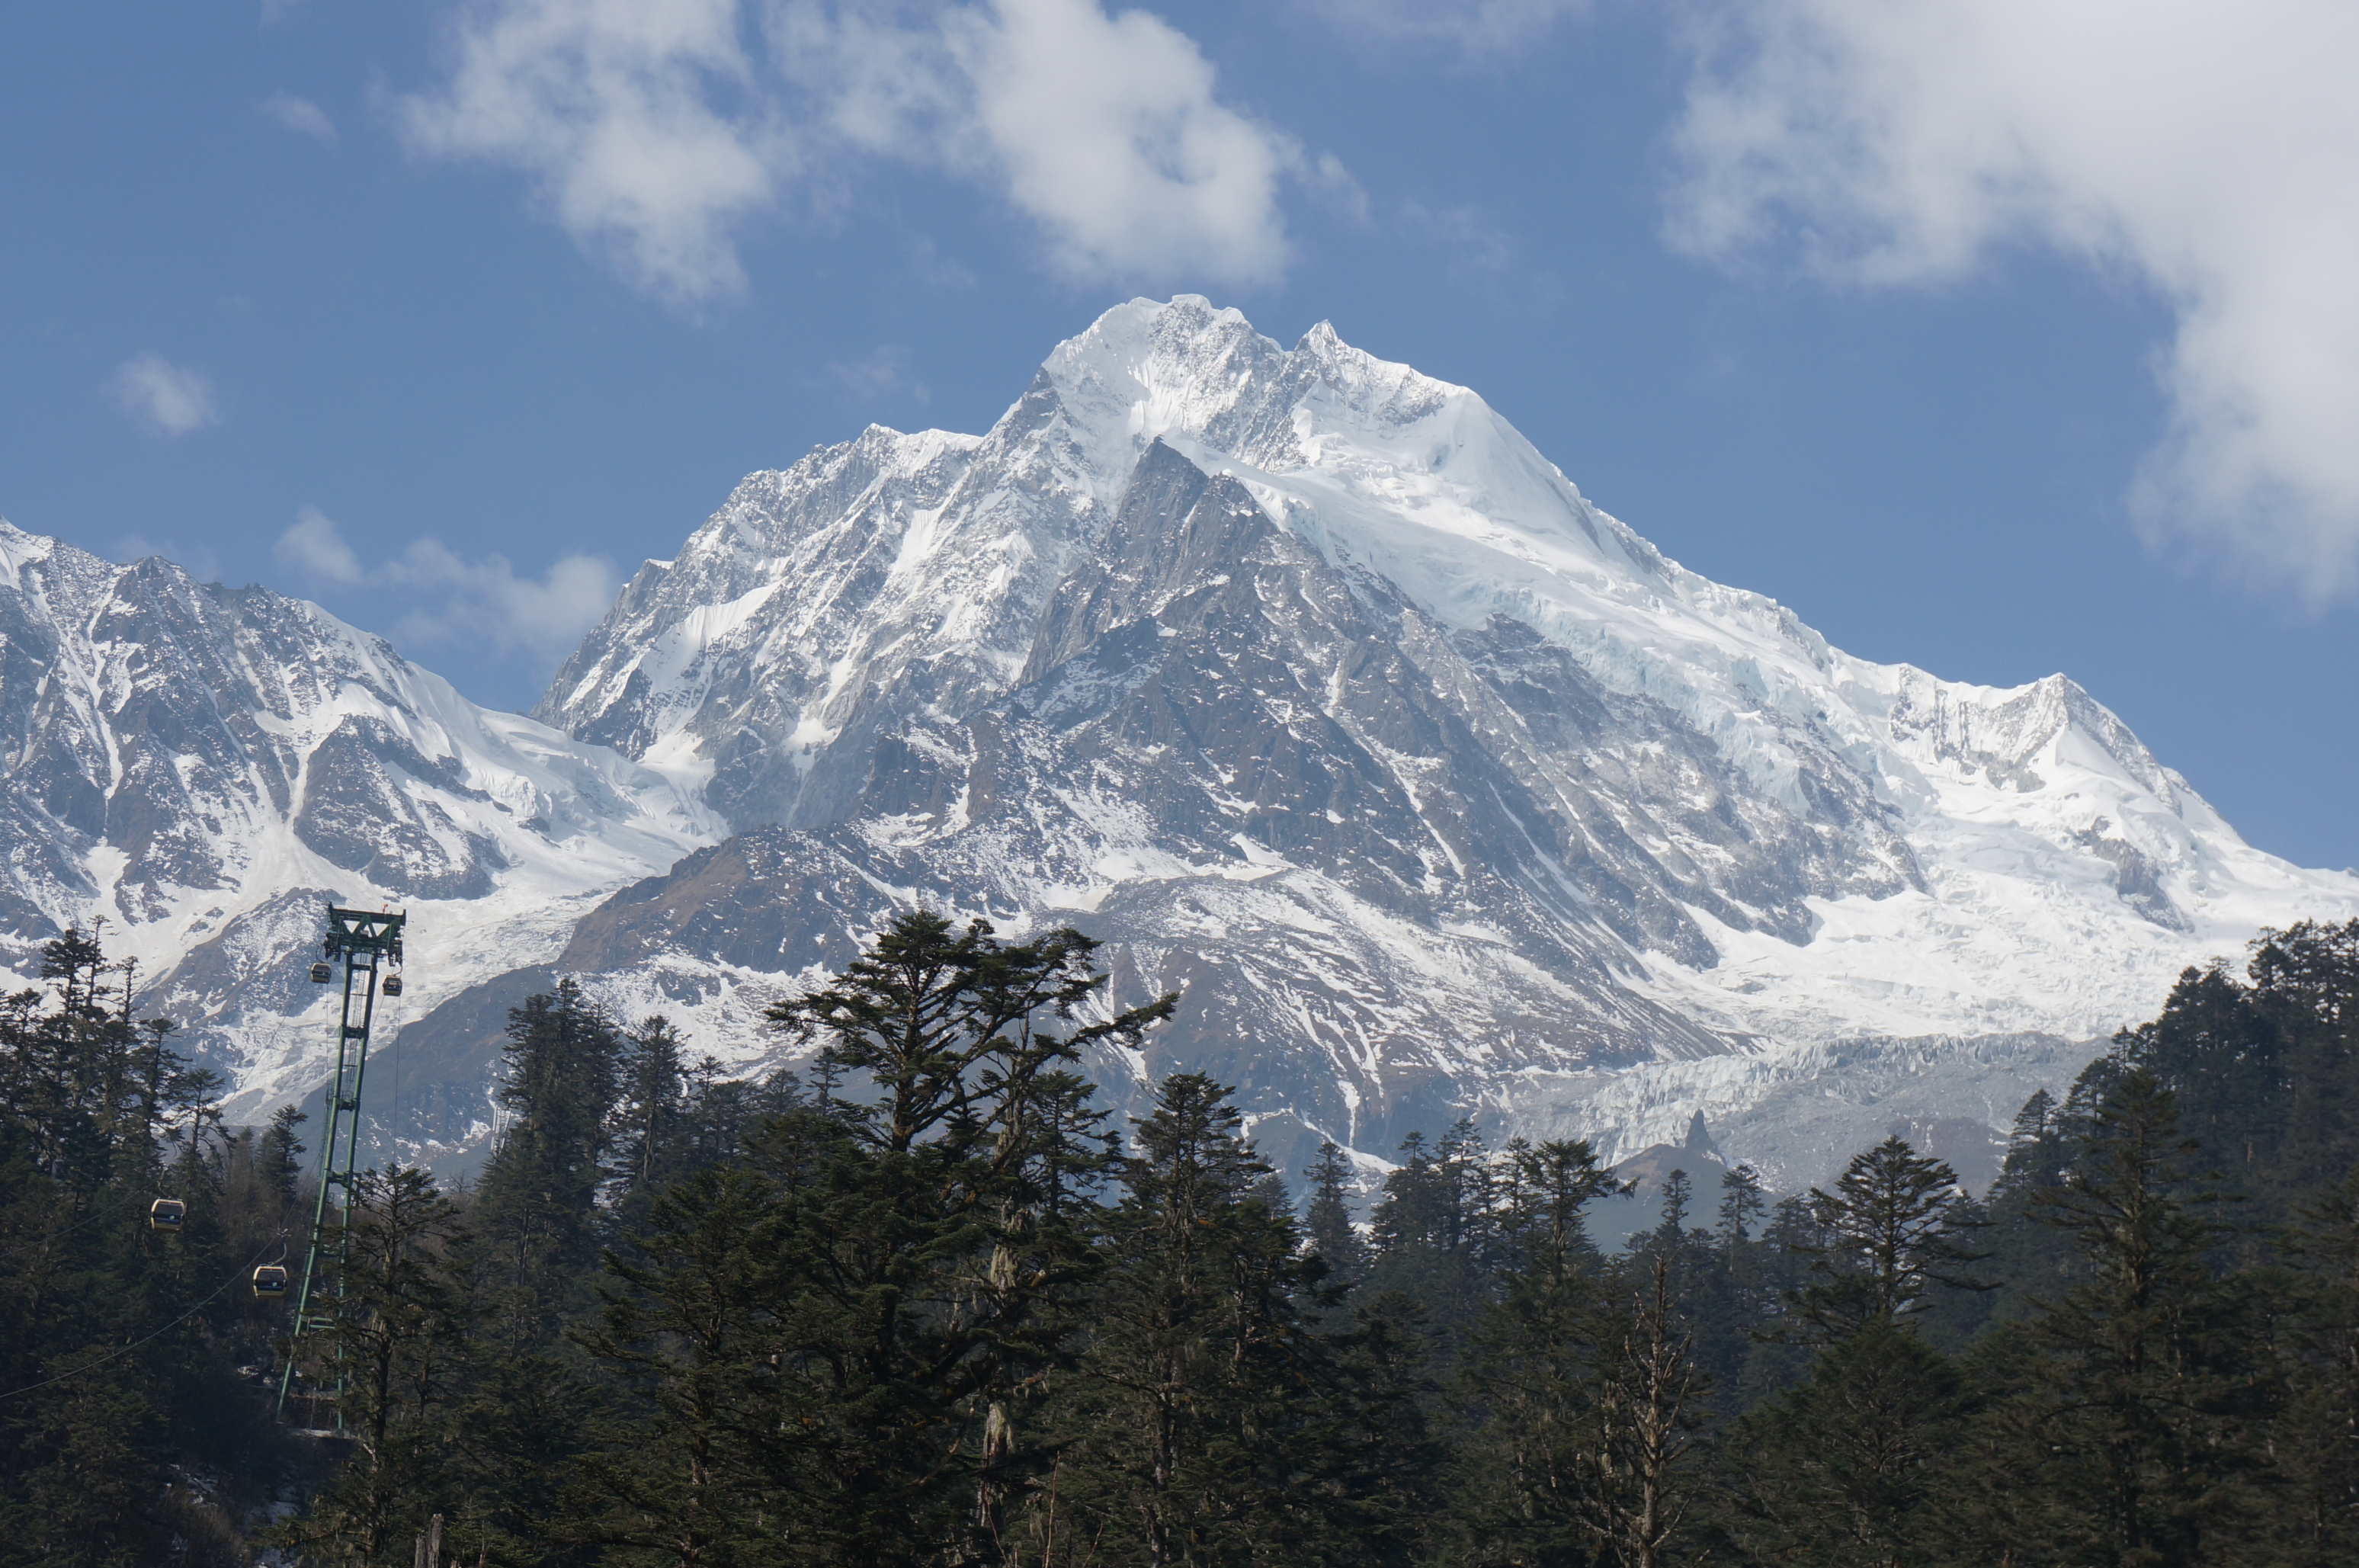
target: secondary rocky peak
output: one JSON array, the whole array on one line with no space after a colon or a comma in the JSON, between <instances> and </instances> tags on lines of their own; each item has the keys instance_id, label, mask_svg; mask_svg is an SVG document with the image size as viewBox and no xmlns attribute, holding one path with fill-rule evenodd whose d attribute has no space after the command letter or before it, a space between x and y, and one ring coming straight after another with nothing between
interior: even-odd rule
<instances>
[{"instance_id":1,"label":"secondary rocky peak","mask_svg":"<svg viewBox=\"0 0 2359 1568\"><path fill-rule=\"evenodd\" d=\"M143 1013L179 1019L186 1046L232 1074L246 1096L304 1092L304 1058L275 1059L291 1012L320 1005L307 990L268 978L312 943L320 897L429 902L414 943L413 993L431 1002L539 950L553 953L568 913L619 882L663 867L711 833L711 815L657 774L516 715L481 711L386 645L308 604L264 589L204 583L158 556L123 565L10 528L0 535L0 964L28 976L33 947L65 927L106 920L111 949L138 961Z\"/></svg>"}]
</instances>

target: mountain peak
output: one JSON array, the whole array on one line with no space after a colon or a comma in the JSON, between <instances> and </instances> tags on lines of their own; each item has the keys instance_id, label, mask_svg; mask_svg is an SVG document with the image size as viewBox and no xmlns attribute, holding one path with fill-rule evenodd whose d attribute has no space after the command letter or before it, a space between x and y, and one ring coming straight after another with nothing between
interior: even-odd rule
<instances>
[{"instance_id":1,"label":"mountain peak","mask_svg":"<svg viewBox=\"0 0 2359 1568\"><path fill-rule=\"evenodd\" d=\"M29 533L17 528L5 518L0 518L0 587L16 587L19 573L24 567L49 559L60 547L59 541L52 538Z\"/></svg>"},{"instance_id":2,"label":"mountain peak","mask_svg":"<svg viewBox=\"0 0 2359 1568\"><path fill-rule=\"evenodd\" d=\"M2003 691L1846 657L1778 603L1689 572L1597 507L1476 394L1353 348L1323 321L1287 349L1201 296L1121 303L1049 354L1025 393L983 437L866 435L745 482L667 568L644 570L552 688L543 716L701 786L748 840L723 861L803 890L762 917L713 914L713 940L755 970L855 942L861 924L910 900L1020 920L1082 911L1139 985L1198 987L1203 1009L1266 1021L1294 1088L1256 1110L1364 1148L1422 1110L1556 1111L1600 1090L1582 1073L1659 1054L1663 1086L1629 1139L1676 1142L1702 1105L1725 1140L1735 1056L1851 1039L2035 1031L2088 1039L2150 1011L2174 975L2269 921L2359 909L2359 882L2288 867L2246 847L2103 705L2060 676ZM604 959L688 977L707 962L650 925L640 947L601 945ZM1222 1056L1205 1026L1170 1037L1190 1067L1255 1081L1262 1060ZM700 929L695 879L656 896L669 932Z\"/></svg>"}]
</instances>

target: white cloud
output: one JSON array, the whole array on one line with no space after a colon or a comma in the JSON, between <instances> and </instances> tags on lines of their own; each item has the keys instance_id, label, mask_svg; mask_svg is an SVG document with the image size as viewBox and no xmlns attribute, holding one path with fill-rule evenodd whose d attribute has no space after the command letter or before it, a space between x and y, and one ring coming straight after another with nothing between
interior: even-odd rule
<instances>
[{"instance_id":1,"label":"white cloud","mask_svg":"<svg viewBox=\"0 0 2359 1568\"><path fill-rule=\"evenodd\" d=\"M517 576L507 559L495 553L468 561L435 539L412 541L402 556L380 569L388 583L440 600L439 604L406 614L396 630L408 640L448 642L480 638L502 651L517 647L551 660L570 652L613 603L618 587L610 562L577 553L560 558L538 580Z\"/></svg>"},{"instance_id":2,"label":"white cloud","mask_svg":"<svg viewBox=\"0 0 2359 1568\"><path fill-rule=\"evenodd\" d=\"M980 145L961 136L941 149L955 163L962 147L985 148L1013 202L1044 226L1059 268L1077 278L1164 282L1200 278L1228 283L1269 282L1282 271L1288 252L1277 200L1280 176L1299 160L1296 145L1217 101L1214 71L1191 40L1143 10L1107 16L1093 0L999 0L992 8L951 12L947 31L973 91L972 114Z\"/></svg>"},{"instance_id":3,"label":"white cloud","mask_svg":"<svg viewBox=\"0 0 2359 1568\"><path fill-rule=\"evenodd\" d=\"M284 128L324 144L334 142L337 134L332 122L318 105L308 99L282 93L265 100L261 106L266 114Z\"/></svg>"},{"instance_id":4,"label":"white cloud","mask_svg":"<svg viewBox=\"0 0 2359 1568\"><path fill-rule=\"evenodd\" d=\"M545 206L580 244L606 253L642 289L688 304L734 294L745 285L736 236L746 222L793 194L821 201L856 183L858 156L892 158L973 181L1002 196L1044 231L1050 265L1067 276L1096 281L1245 283L1274 278L1288 256L1278 187L1302 162L1294 143L1220 100L1214 70L1189 38L1144 10L1108 15L1097 0L767 0L747 11L735 0L474 0L452 30L451 79L439 93L403 101L409 145L426 156L484 160L526 170ZM1329 158L1316 171L1330 183L1341 173Z\"/></svg>"},{"instance_id":5,"label":"white cloud","mask_svg":"<svg viewBox=\"0 0 2359 1568\"><path fill-rule=\"evenodd\" d=\"M1535 42L1563 20L1588 13L1589 0L1298 0L1299 7L1320 19L1346 40L1365 47L1387 49L1442 45L1473 56L1492 56Z\"/></svg>"},{"instance_id":6,"label":"white cloud","mask_svg":"<svg viewBox=\"0 0 2359 1568\"><path fill-rule=\"evenodd\" d=\"M903 345L884 345L853 361L827 363L825 374L852 403L869 404L905 395L921 407L930 401L930 389L925 382L909 375L910 351Z\"/></svg>"},{"instance_id":7,"label":"white cloud","mask_svg":"<svg viewBox=\"0 0 2359 1568\"><path fill-rule=\"evenodd\" d=\"M279 560L317 585L348 589L363 588L416 602L394 626L396 638L408 645L470 642L502 653L520 648L544 660L554 660L571 650L612 604L617 586L610 562L577 553L557 560L538 580L519 576L507 558L495 553L468 561L432 538L413 540L397 558L370 566L344 540L335 521L308 506L276 543Z\"/></svg>"},{"instance_id":8,"label":"white cloud","mask_svg":"<svg viewBox=\"0 0 2359 1568\"><path fill-rule=\"evenodd\" d=\"M2321 595L2359 586L2359 95L2349 91L2349 62L2359 56L2359 11L2339 0L1714 0L1690 13L1697 68L1676 144L1687 169L1674 205L1673 239L1723 260L1780 248L1833 277L1875 284L1930 283L1965 275L2008 244L2049 246L2142 280L2174 307L2178 331L2160 370L2174 408L2173 430L2149 459L2136 498L2156 531L2226 549L2250 567Z\"/></svg>"},{"instance_id":9,"label":"white cloud","mask_svg":"<svg viewBox=\"0 0 2359 1568\"><path fill-rule=\"evenodd\" d=\"M343 539L336 524L313 506L300 507L297 521L280 536L274 549L281 562L317 581L345 586L358 584L365 574L357 555Z\"/></svg>"},{"instance_id":10,"label":"white cloud","mask_svg":"<svg viewBox=\"0 0 2359 1568\"><path fill-rule=\"evenodd\" d=\"M744 285L732 232L736 223L773 200L775 167L792 162L791 148L749 96L750 66L739 44L736 0L481 0L465 13L454 32L455 68L445 93L404 101L403 120L412 147L434 157L480 159L522 169L536 179L538 197L577 243L603 252L640 288L680 302L733 295Z\"/></svg>"},{"instance_id":11,"label":"white cloud","mask_svg":"<svg viewBox=\"0 0 2359 1568\"><path fill-rule=\"evenodd\" d=\"M122 365L108 384L107 391L128 416L155 434L173 439L218 421L218 408L211 381L196 371L175 365L157 354L140 354Z\"/></svg>"}]
</instances>

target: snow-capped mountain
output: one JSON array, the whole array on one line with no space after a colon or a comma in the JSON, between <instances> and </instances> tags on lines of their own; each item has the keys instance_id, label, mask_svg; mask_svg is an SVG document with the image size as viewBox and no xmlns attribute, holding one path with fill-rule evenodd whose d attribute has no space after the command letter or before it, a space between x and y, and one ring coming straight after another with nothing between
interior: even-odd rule
<instances>
[{"instance_id":1,"label":"snow-capped mountain","mask_svg":"<svg viewBox=\"0 0 2359 1568\"><path fill-rule=\"evenodd\" d=\"M408 1012L413 1016L482 979L554 955L579 913L617 885L664 869L718 829L714 817L658 773L520 716L476 708L442 680L312 605L266 590L202 584L161 558L123 566L0 522L0 964L27 976L36 945L69 925L104 920L107 949L136 960L139 1013L180 1020L182 1047L233 1075L232 1120L311 1090L333 1045L327 1000L304 975L325 899L411 909Z\"/></svg>"},{"instance_id":2,"label":"snow-capped mountain","mask_svg":"<svg viewBox=\"0 0 2359 1568\"><path fill-rule=\"evenodd\" d=\"M480 711L377 640L276 593L200 585L159 560L122 567L14 530L0 531L0 719L8 743L0 920L13 962L64 922L103 912L144 966L140 1012L184 1018L249 1116L317 1081L334 1043L299 964L322 898L400 900L413 914L407 1026L371 1080L399 1090L371 1115L411 1157L476 1146L506 1007L569 972L628 1018L662 1009L729 1068L748 1071L790 1049L760 1026L765 1004L842 964L890 911L920 903L1022 932L1068 921L1106 940L1118 1001L1179 989L1181 1013L1138 1053L1093 1064L1117 1099L1180 1067L1235 1083L1266 1154L1294 1169L1323 1136L1379 1160L1407 1133L1472 1116L1496 1129L1595 1136L1610 1158L1682 1138L1701 1109L1723 1154L1798 1181L1892 1127L2001 1127L2031 1087L2067 1079L2113 1028L2150 1015L2182 966L2233 953L2260 926L2359 915L2359 877L2303 870L2250 848L2108 711L2062 676L2001 691L1847 657L1773 601L1705 581L1597 508L1473 393L1357 352L1322 324L1288 350L1198 298L1122 305L1058 350L984 436L878 430L747 480L670 561L647 562L558 676L533 720Z\"/></svg>"},{"instance_id":3,"label":"snow-capped mountain","mask_svg":"<svg viewBox=\"0 0 2359 1568\"><path fill-rule=\"evenodd\" d=\"M1675 1139L1701 1104L1739 1159L1746 1114L1801 1081L1861 1102L1831 1138L1881 1134L1888 1116L2007 1113L2034 1082L2069 1074L2093 1038L2151 1013L2180 967L2234 951L2261 925L2359 913L2359 878L2300 869L2250 848L2109 712L2061 676L2001 691L1846 657L1775 602L1700 578L1597 509L1475 394L1354 351L1321 324L1289 351L1200 299L1122 305L1052 354L1023 396L984 437L878 430L745 482L670 561L648 562L558 677L538 716L702 786L739 833L586 918L560 959L625 1004L685 1012L708 1047L736 1062L766 1048L748 1025L758 1001L841 959L886 909L919 900L1024 927L1069 920L1109 940L1125 994L1183 988L1183 1016L1120 1074L1197 1066L1239 1083L1273 1154L1324 1135L1372 1153L1461 1113L1600 1133L1613 1149Z\"/></svg>"}]
</instances>

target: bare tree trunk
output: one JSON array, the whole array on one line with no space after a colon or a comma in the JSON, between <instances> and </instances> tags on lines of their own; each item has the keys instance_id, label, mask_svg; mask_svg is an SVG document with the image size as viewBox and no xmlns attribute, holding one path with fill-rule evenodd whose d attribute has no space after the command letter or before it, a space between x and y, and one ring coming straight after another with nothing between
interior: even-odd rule
<instances>
[{"instance_id":1,"label":"bare tree trunk","mask_svg":"<svg viewBox=\"0 0 2359 1568\"><path fill-rule=\"evenodd\" d=\"M1693 1408L1705 1391L1704 1375L1691 1357L1692 1334L1680 1330L1675 1319L1668 1247L1657 1251L1649 1280L1620 1337L1619 1353L1603 1371L1597 1416L1600 1427L1588 1522L1591 1535L1623 1568L1659 1568L1692 1499L1680 1464L1694 1447L1693 1431L1701 1420Z\"/></svg>"}]
</instances>

